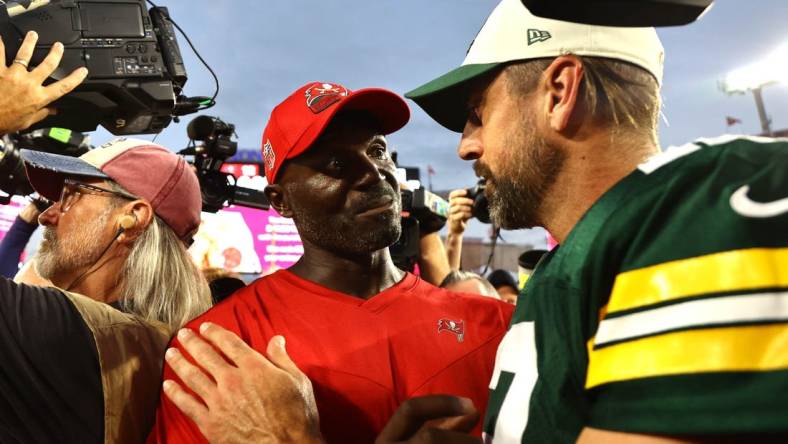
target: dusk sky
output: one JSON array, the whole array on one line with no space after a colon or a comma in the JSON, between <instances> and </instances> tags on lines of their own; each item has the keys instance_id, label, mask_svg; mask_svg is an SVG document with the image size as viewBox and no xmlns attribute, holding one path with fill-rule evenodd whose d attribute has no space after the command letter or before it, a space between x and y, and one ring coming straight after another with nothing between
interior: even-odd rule
<instances>
[{"instance_id":1,"label":"dusk sky","mask_svg":"<svg viewBox=\"0 0 788 444\"><path fill-rule=\"evenodd\" d=\"M334 81L352 89L375 86L403 93L461 64L469 44L498 0L337 0L326 2L299 0L160 0L219 76L221 87L217 106L205 112L236 124L241 149L259 149L261 134L272 108L299 86L310 81ZM730 131L752 134L761 131L752 95L726 96L717 86L728 71L760 59L788 40L788 2L781 0L717 0L713 8L698 22L688 26L658 30L667 51L663 92L665 121L661 125L661 145L665 147L724 133L726 115L743 121ZM421 167L424 178L428 163L437 171L432 181L435 189L469 187L476 181L469 164L458 159L455 151L459 136L437 125L411 101L412 119L406 127L389 137L390 146L398 151L401 164ZM212 95L214 82L195 57L182 37L178 37L190 77L185 92L190 95ZM788 129L788 88L780 84L764 89L765 106L773 121L773 129ZM171 124L156 140L175 151L186 145L186 124L193 116L186 116L180 124ZM486 227L476 222L468 234L485 236ZM93 134L93 143L101 143L111 135L102 130ZM509 240L527 240L527 233L504 235Z\"/></svg>"}]
</instances>

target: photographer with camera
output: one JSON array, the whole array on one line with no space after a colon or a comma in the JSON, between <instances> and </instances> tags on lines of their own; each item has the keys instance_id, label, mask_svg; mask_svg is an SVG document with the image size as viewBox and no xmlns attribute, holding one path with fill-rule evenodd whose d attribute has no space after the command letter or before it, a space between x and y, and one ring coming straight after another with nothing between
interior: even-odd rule
<instances>
[{"instance_id":1,"label":"photographer with camera","mask_svg":"<svg viewBox=\"0 0 788 444\"><path fill-rule=\"evenodd\" d=\"M37 151L21 150L30 184L38 193L54 203L37 217L44 230L43 242L33 260L36 274L51 281L54 287L23 286L0 278L0 353L3 357L0 374L0 442L24 442L137 443L143 441L153 421L160 382L163 352L172 331L210 306L210 295L207 284L185 249L200 223L201 200L196 175L181 157L143 140L117 139L77 158Z\"/></svg>"},{"instance_id":2,"label":"photographer with camera","mask_svg":"<svg viewBox=\"0 0 788 444\"><path fill-rule=\"evenodd\" d=\"M271 205L283 216L293 219L303 242L305 255L293 266L259 279L193 321L178 333L166 355L164 391L149 442L233 441L235 428L273 426L272 439L306 442L321 435L330 443L371 443L401 402L422 394L452 392L468 397L483 413L498 340L507 328L511 306L491 298L454 293L438 288L395 267L388 249L401 236L401 193L385 136L400 129L409 120L409 109L403 99L390 91L374 88L353 91L332 83L310 83L298 89L272 111L262 139L263 162L269 184L265 191ZM232 351L221 347L223 358L199 336L209 339L218 335L233 341ZM298 387L282 396L277 388L294 381ZM474 427L472 422L454 425L466 432ZM291 360L287 356L281 336L286 336ZM264 442L247 434L242 442ZM267 350L272 362L260 355Z\"/></svg>"},{"instance_id":3,"label":"photographer with camera","mask_svg":"<svg viewBox=\"0 0 788 444\"><path fill-rule=\"evenodd\" d=\"M468 221L472 218L474 200L468 197L468 192L465 188L451 191L449 198L450 207L448 221L448 231L446 239L446 252L451 270L460 270L462 250L463 234L467 227Z\"/></svg>"},{"instance_id":4,"label":"photographer with camera","mask_svg":"<svg viewBox=\"0 0 788 444\"><path fill-rule=\"evenodd\" d=\"M55 72L63 55L63 45L58 42L53 45L45 59L33 69L29 66L38 37L37 32L29 31L26 36L12 63L7 67L4 62L0 63L0 135L25 129L51 115L56 113L56 109L50 106L52 102L66 95L79 85L87 77L88 71L85 67L78 68L64 78L46 86L41 85ZM5 46L0 38L0 60L5 61Z\"/></svg>"}]
</instances>

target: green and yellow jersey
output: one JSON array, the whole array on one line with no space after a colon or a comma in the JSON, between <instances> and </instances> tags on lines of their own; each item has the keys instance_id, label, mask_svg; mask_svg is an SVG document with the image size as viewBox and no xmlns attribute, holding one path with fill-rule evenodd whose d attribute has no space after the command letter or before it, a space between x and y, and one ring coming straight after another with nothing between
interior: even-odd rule
<instances>
[{"instance_id":1,"label":"green and yellow jersey","mask_svg":"<svg viewBox=\"0 0 788 444\"><path fill-rule=\"evenodd\" d=\"M626 432L692 436L788 432L788 194L788 140L727 137L674 148L651 159L610 189L588 210L562 245L543 258L520 296L511 325L499 348L484 429L486 443L573 443L584 426Z\"/></svg>"}]
</instances>

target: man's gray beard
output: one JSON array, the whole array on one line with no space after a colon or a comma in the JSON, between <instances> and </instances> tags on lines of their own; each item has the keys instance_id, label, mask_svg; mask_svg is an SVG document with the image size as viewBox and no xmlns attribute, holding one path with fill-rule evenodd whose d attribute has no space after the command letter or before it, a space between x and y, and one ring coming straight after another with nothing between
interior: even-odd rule
<instances>
[{"instance_id":1,"label":"man's gray beard","mask_svg":"<svg viewBox=\"0 0 788 444\"><path fill-rule=\"evenodd\" d=\"M530 228L544 225L546 221L542 220L541 209L548 191L555 181L563 166L566 156L560 148L550 146L540 135L526 133L524 124L521 131L507 145L511 150L510 161L506 162L495 177L485 177L491 180L492 186L485 190L488 199L491 219L498 226L505 229L513 229Z\"/></svg>"},{"instance_id":2,"label":"man's gray beard","mask_svg":"<svg viewBox=\"0 0 788 444\"><path fill-rule=\"evenodd\" d=\"M42 241L36 254L33 265L37 274L43 278L51 280L55 285L64 286L63 282L55 282L59 277L84 267L93 265L98 260L102 250L107 245L101 245L100 240L110 215L112 208L107 208L104 212L78 229L73 230L73 234L67 238L59 239L53 227L45 227Z\"/></svg>"}]
</instances>

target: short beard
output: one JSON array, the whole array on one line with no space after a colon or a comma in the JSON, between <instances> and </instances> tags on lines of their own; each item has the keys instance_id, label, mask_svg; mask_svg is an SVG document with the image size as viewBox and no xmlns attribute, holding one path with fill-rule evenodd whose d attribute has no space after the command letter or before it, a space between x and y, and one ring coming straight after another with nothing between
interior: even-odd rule
<instances>
[{"instance_id":1,"label":"short beard","mask_svg":"<svg viewBox=\"0 0 788 444\"><path fill-rule=\"evenodd\" d=\"M33 265L37 274L43 278L50 280L56 285L62 287L65 283L56 281L62 277L73 274L79 269L93 265L100 259L99 255L106 246L99 243L113 208L109 207L94 219L78 229L73 230L73 234L63 239L59 239L53 227L45 227L43 234L43 239L36 254Z\"/></svg>"},{"instance_id":2,"label":"short beard","mask_svg":"<svg viewBox=\"0 0 788 444\"><path fill-rule=\"evenodd\" d=\"M401 225L399 217L389 220L381 218L380 224L371 230L362 230L347 223L335 220L318 219L301 213L293 206L293 217L297 222L299 236L322 249L336 253L342 256L363 256L386 248L394 244L399 238L401 234Z\"/></svg>"},{"instance_id":3,"label":"short beard","mask_svg":"<svg viewBox=\"0 0 788 444\"><path fill-rule=\"evenodd\" d=\"M386 248L396 243L402 232L400 216L391 217L387 214L383 213L377 216L378 223L372 227L359 227L353 221L342 218L322 217L317 217L299 206L296 201L291 204L291 209L301 238L322 249L347 257L355 257L364 256ZM367 198L373 200L380 196L391 194L391 189L382 188L376 193ZM395 214L399 215L401 211L401 202L398 195L393 201L396 207Z\"/></svg>"},{"instance_id":4,"label":"short beard","mask_svg":"<svg viewBox=\"0 0 788 444\"><path fill-rule=\"evenodd\" d=\"M566 158L565 152L557 147L551 146L540 136L532 132L527 133L526 119L520 129L505 146L511 150L511 156L502 166L499 172L494 176L487 166L477 162L474 166L477 174L489 180L492 186L485 190L488 199L491 219L497 226L506 229L517 229L544 226L542 211L545 199L551 187L555 182L564 165Z\"/></svg>"}]
</instances>

